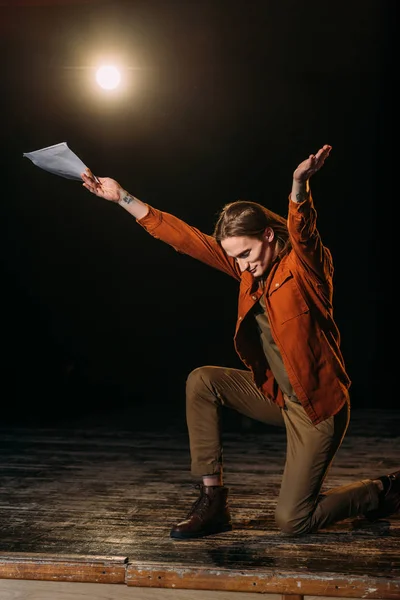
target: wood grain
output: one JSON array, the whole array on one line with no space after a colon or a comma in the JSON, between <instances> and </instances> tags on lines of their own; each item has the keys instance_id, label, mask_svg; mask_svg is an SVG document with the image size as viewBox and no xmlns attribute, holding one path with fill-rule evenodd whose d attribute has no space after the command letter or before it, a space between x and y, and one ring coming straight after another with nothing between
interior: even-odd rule
<instances>
[{"instance_id":1,"label":"wood grain","mask_svg":"<svg viewBox=\"0 0 400 600\"><path fill-rule=\"evenodd\" d=\"M358 598L400 599L400 519L395 517L372 524L361 518L343 521L328 529L302 538L281 535L274 522L273 514L285 457L285 432L257 424L224 432L226 483L230 489L230 501L234 524L233 531L200 540L176 541L169 537L170 525L184 517L197 494L189 473L188 439L184 427L167 423L163 431L139 430L124 423L73 428L34 428L8 427L0 430L0 578L121 583L131 586L160 588L218 590ZM351 426L326 481L326 488L393 471L400 466L400 411L353 411Z\"/></svg>"}]
</instances>

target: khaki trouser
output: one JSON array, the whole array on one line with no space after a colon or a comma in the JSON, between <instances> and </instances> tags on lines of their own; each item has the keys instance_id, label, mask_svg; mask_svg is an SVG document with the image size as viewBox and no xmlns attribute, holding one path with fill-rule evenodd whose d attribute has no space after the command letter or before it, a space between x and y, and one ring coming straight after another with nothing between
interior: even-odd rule
<instances>
[{"instance_id":1,"label":"khaki trouser","mask_svg":"<svg viewBox=\"0 0 400 600\"><path fill-rule=\"evenodd\" d=\"M283 532L291 534L303 534L316 531L340 520L363 514L378 507L378 490L371 480L365 480L332 489L323 495L319 493L331 463L342 441L348 427L350 410L347 404L334 416L317 425L313 425L302 406L285 396L285 410L268 400L256 387L249 371L219 367L207 366L193 370L187 379L186 394L186 403L192 470L194 477L223 472L223 451L221 443L220 414L222 405L256 420L286 428L287 440L286 461L275 516L276 522Z\"/></svg>"}]
</instances>

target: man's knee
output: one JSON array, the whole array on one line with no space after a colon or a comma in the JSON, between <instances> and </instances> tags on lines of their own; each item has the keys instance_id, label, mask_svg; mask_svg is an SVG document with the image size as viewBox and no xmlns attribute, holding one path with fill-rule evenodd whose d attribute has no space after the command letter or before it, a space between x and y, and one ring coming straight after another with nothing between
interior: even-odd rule
<instances>
[{"instance_id":1,"label":"man's knee","mask_svg":"<svg viewBox=\"0 0 400 600\"><path fill-rule=\"evenodd\" d=\"M187 378L186 383L186 392L188 397L196 394L200 393L206 389L208 390L212 389L212 381L213 367L209 366L203 366L197 368L190 372Z\"/></svg>"},{"instance_id":2,"label":"man's knee","mask_svg":"<svg viewBox=\"0 0 400 600\"><path fill-rule=\"evenodd\" d=\"M297 536L303 535L311 533L311 515L300 516L296 513L286 507L278 505L275 512L275 521L280 530L285 534Z\"/></svg>"}]
</instances>

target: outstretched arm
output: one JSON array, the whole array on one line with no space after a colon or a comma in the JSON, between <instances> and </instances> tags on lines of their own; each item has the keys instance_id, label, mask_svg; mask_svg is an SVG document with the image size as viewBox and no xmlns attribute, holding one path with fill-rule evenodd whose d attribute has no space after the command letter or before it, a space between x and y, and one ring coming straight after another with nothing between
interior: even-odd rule
<instances>
[{"instance_id":1,"label":"outstretched arm","mask_svg":"<svg viewBox=\"0 0 400 600\"><path fill-rule=\"evenodd\" d=\"M310 154L309 157L298 165L293 174L293 181L291 193L291 200L297 203L303 202L308 197L310 190L309 181L310 177L322 167L332 148L330 145L325 145L315 154Z\"/></svg>"},{"instance_id":2,"label":"outstretched arm","mask_svg":"<svg viewBox=\"0 0 400 600\"><path fill-rule=\"evenodd\" d=\"M118 204L121 206L137 219L140 219L146 215L149 210L148 206L137 198L133 196L123 189L118 182L110 178L100 178L96 179L91 172L89 168L81 175L84 187L97 196Z\"/></svg>"},{"instance_id":3,"label":"outstretched arm","mask_svg":"<svg viewBox=\"0 0 400 600\"><path fill-rule=\"evenodd\" d=\"M227 256L214 237L203 233L196 228L189 225L173 215L159 210L144 203L124 190L116 180L109 178L95 178L89 169L81 174L84 187L94 194L111 202L117 203L130 213L147 232L154 237L168 244L180 252L188 255L228 274L240 281L240 273L239 268L235 260Z\"/></svg>"}]
</instances>

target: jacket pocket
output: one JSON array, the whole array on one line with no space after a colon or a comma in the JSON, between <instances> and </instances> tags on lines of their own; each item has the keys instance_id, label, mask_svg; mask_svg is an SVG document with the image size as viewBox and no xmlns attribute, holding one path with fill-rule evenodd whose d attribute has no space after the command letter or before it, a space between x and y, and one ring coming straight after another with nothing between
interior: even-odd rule
<instances>
[{"instance_id":1,"label":"jacket pocket","mask_svg":"<svg viewBox=\"0 0 400 600\"><path fill-rule=\"evenodd\" d=\"M278 322L283 324L290 320L311 312L291 272L288 270L284 273L284 277L280 277L276 276L271 284L270 290L268 296L271 311L275 314Z\"/></svg>"}]
</instances>

